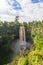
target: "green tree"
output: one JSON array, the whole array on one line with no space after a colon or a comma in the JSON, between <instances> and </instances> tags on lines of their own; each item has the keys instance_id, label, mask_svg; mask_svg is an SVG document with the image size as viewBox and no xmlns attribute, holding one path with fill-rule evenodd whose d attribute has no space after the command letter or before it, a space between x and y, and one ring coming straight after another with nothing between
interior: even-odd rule
<instances>
[{"instance_id":1,"label":"green tree","mask_svg":"<svg viewBox=\"0 0 43 65\"><path fill-rule=\"evenodd\" d=\"M36 50L40 50L38 51L43 50L43 33L40 33L36 35L34 39L34 43L36 48Z\"/></svg>"}]
</instances>

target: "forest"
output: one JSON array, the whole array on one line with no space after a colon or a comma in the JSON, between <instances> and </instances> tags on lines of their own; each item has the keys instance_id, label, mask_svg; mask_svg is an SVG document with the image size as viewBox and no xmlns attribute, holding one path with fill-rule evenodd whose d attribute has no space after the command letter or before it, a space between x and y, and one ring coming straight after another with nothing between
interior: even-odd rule
<instances>
[{"instance_id":1,"label":"forest","mask_svg":"<svg viewBox=\"0 0 43 65\"><path fill-rule=\"evenodd\" d=\"M2 22L4 21L0 21L0 65L43 65L43 20L41 21L37 21L27 22L29 23L25 22L21 23L19 22L17 16L14 21L10 22L6 21ZM10 47L11 47L12 42L18 39L19 39L19 27L22 26L23 24L25 28L26 38L26 42L31 42L31 47L30 48L25 50L25 51L18 54L17 56L13 57L13 52Z\"/></svg>"}]
</instances>

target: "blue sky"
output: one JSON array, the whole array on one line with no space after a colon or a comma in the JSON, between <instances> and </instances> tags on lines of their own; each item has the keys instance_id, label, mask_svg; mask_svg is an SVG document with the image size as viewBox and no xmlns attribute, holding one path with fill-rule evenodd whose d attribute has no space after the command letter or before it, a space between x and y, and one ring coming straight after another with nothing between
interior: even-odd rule
<instances>
[{"instance_id":1,"label":"blue sky","mask_svg":"<svg viewBox=\"0 0 43 65\"><path fill-rule=\"evenodd\" d=\"M32 3L37 3L41 1L38 0L32 0Z\"/></svg>"},{"instance_id":2,"label":"blue sky","mask_svg":"<svg viewBox=\"0 0 43 65\"><path fill-rule=\"evenodd\" d=\"M43 2L43 0L32 0L33 3L36 3Z\"/></svg>"},{"instance_id":3,"label":"blue sky","mask_svg":"<svg viewBox=\"0 0 43 65\"><path fill-rule=\"evenodd\" d=\"M11 2L9 0L7 1L9 5L11 5L13 9L17 10L21 10L22 8L19 2L16 1L18 0L11 0ZM12 1L14 3L11 3Z\"/></svg>"},{"instance_id":4,"label":"blue sky","mask_svg":"<svg viewBox=\"0 0 43 65\"><path fill-rule=\"evenodd\" d=\"M20 16L20 21L26 21L39 20L43 20L43 0L0 0L0 20L6 20L10 21L14 20L15 16L18 15Z\"/></svg>"}]
</instances>

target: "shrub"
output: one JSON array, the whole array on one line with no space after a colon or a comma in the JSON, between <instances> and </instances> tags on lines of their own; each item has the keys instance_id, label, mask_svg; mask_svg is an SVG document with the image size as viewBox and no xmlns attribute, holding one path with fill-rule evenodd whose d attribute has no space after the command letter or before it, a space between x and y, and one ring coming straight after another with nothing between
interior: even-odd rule
<instances>
[{"instance_id":1,"label":"shrub","mask_svg":"<svg viewBox=\"0 0 43 65\"><path fill-rule=\"evenodd\" d=\"M43 34L39 34L37 35L36 35L34 39L34 43L36 48L36 50L42 51L43 49Z\"/></svg>"},{"instance_id":2,"label":"shrub","mask_svg":"<svg viewBox=\"0 0 43 65\"><path fill-rule=\"evenodd\" d=\"M38 52L37 54L37 51L31 51L28 56L28 64L31 65L43 65L43 59L42 54L41 56Z\"/></svg>"},{"instance_id":3,"label":"shrub","mask_svg":"<svg viewBox=\"0 0 43 65\"><path fill-rule=\"evenodd\" d=\"M27 59L23 57L21 57L18 61L18 65L26 65L27 63Z\"/></svg>"}]
</instances>

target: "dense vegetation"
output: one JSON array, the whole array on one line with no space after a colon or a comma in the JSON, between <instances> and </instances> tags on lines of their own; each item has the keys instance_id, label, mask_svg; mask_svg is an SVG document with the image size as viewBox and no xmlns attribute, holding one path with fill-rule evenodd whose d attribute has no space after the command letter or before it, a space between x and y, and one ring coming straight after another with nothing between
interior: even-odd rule
<instances>
[{"instance_id":1,"label":"dense vegetation","mask_svg":"<svg viewBox=\"0 0 43 65\"><path fill-rule=\"evenodd\" d=\"M27 22L21 23L18 22L18 18L16 18L14 22L9 22L5 21L4 24L1 20L0 23L0 65L7 65L5 64L10 65L43 65L43 21L36 21L25 23ZM20 53L17 57L12 59L11 56L12 58L12 54L13 52L10 47L13 41L17 40L19 37L19 27L20 25L24 25L25 26L26 36L26 40L27 42L31 42L32 44L32 45L30 49L31 50L25 50L25 51Z\"/></svg>"}]
</instances>

